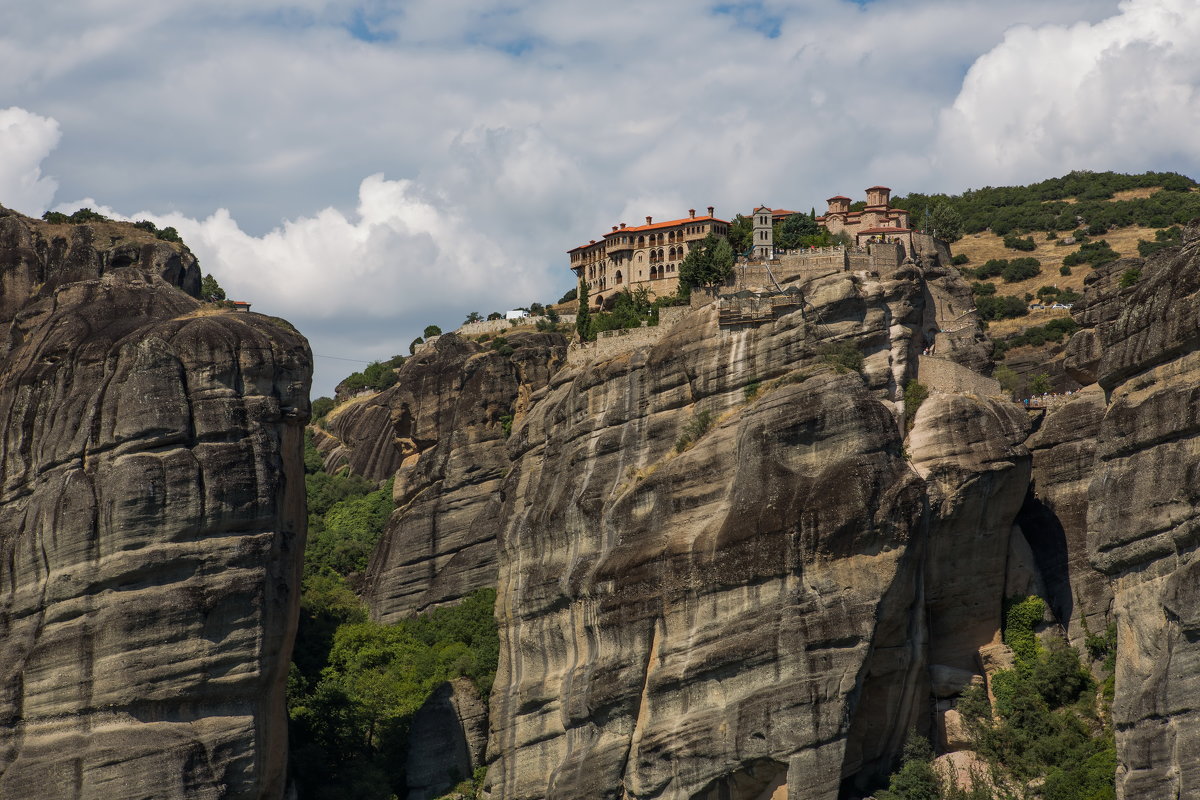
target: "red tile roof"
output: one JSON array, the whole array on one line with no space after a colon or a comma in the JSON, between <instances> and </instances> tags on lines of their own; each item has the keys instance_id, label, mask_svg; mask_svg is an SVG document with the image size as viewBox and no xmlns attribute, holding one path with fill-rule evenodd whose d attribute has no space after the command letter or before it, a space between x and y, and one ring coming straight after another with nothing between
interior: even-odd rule
<instances>
[{"instance_id":1,"label":"red tile roof","mask_svg":"<svg viewBox=\"0 0 1200 800\"><path fill-rule=\"evenodd\" d=\"M629 232L644 232L672 227L709 221L730 225L729 221L707 215L703 216L691 217L639 226L629 226L603 234L605 238ZM571 253L601 243L595 242L578 246L565 252Z\"/></svg>"},{"instance_id":2,"label":"red tile roof","mask_svg":"<svg viewBox=\"0 0 1200 800\"><path fill-rule=\"evenodd\" d=\"M880 186L875 186L869 187L866 191L880 190L889 192L891 191L890 187Z\"/></svg>"},{"instance_id":3,"label":"red tile roof","mask_svg":"<svg viewBox=\"0 0 1200 800\"><path fill-rule=\"evenodd\" d=\"M827 199L827 202L830 202L834 200L851 200L851 198L844 196L835 196Z\"/></svg>"}]
</instances>

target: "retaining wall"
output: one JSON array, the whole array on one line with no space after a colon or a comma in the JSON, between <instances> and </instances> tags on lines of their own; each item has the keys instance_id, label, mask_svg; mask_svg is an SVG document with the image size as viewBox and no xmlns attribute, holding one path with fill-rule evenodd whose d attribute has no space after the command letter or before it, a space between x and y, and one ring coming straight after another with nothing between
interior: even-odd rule
<instances>
[{"instance_id":1,"label":"retaining wall","mask_svg":"<svg viewBox=\"0 0 1200 800\"><path fill-rule=\"evenodd\" d=\"M932 392L973 394L985 397L1003 397L1007 396L998 381L979 374L968 368L946 359L933 356L918 356L917 380Z\"/></svg>"}]
</instances>

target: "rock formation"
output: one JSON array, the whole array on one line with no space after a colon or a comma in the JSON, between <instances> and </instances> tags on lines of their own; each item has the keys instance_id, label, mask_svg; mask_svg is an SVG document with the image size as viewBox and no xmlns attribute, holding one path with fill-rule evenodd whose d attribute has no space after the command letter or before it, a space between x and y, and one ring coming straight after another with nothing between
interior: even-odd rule
<instances>
[{"instance_id":1,"label":"rock formation","mask_svg":"<svg viewBox=\"0 0 1200 800\"><path fill-rule=\"evenodd\" d=\"M927 718L926 613L922 587L928 526L925 483L905 460L894 400L912 373L924 315L924 285L919 267L907 265L891 276L826 275L803 288L812 307L755 328L720 330L713 308L694 311L652 348L557 374L513 435L509 451L519 462L504 484L498 610L502 655L492 702L491 797L509 800L586 797L754 798L786 791L819 800L886 772L910 723ZM1028 475L1022 411L974 399L961 412L963 433L929 449L971 475L974 485L953 507L968 516L990 512L1009 517L983 534L996 541L1000 585L970 588L992 596L982 644L997 634L1012 517L1021 504ZM823 364L824 344L851 340L865 353L863 377Z\"/></svg>"},{"instance_id":2,"label":"rock formation","mask_svg":"<svg viewBox=\"0 0 1200 800\"><path fill-rule=\"evenodd\" d=\"M458 600L478 588L495 585L497 520L488 516L476 524L511 465L505 453L506 427L526 412L531 394L544 385L565 357L566 338L555 333L522 333L506 337L506 349L494 348L447 333L401 366L397 385L364 401L343 406L329 416L326 431L318 431L316 442L330 471L346 465L353 471L378 482L393 476L396 510L371 561L363 592L375 618L388 622L434 606Z\"/></svg>"},{"instance_id":3,"label":"rock formation","mask_svg":"<svg viewBox=\"0 0 1200 800\"><path fill-rule=\"evenodd\" d=\"M469 679L460 677L438 687L413 718L409 736L411 742L406 759L407 800L433 800L461 781L471 778L475 768L483 764L488 733L487 703Z\"/></svg>"},{"instance_id":4,"label":"rock formation","mask_svg":"<svg viewBox=\"0 0 1200 800\"><path fill-rule=\"evenodd\" d=\"M0 384L0 554L0 796L48 798L278 798L284 793L286 742L283 692L295 623L305 512L301 450L311 366L307 342L285 323L264 316L209 310L195 299L200 274L190 253L125 224L49 225L0 209L0 347L4 354Z\"/></svg>"},{"instance_id":5,"label":"rock formation","mask_svg":"<svg viewBox=\"0 0 1200 800\"><path fill-rule=\"evenodd\" d=\"M1193 701L1200 691L1200 562L1197 556L1200 497L1194 476L1200 461L1197 437L1200 427L1200 222L1185 230L1183 248L1164 251L1143 263L1139 260L1118 261L1092 275L1077 319L1088 328L1072 338L1066 365L1083 382L1097 381L1108 399L1098 430L1087 497L1087 546L1091 565L1110 581L1118 633L1114 714L1118 754L1118 797L1191 797L1200 793L1200 712ZM1141 269L1135 282L1119 280L1129 269Z\"/></svg>"}]
</instances>

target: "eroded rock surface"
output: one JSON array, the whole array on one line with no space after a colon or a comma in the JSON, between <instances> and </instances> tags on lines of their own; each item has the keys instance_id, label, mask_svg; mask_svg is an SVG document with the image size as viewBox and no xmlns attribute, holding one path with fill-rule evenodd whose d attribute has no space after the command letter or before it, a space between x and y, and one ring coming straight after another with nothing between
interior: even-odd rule
<instances>
[{"instance_id":1,"label":"eroded rock surface","mask_svg":"<svg viewBox=\"0 0 1200 800\"><path fill-rule=\"evenodd\" d=\"M922 618L917 587L924 516L923 484L904 459L890 392L903 383L922 311L919 273L910 272L863 282L844 275L823 278L805 290L816 310L745 330L719 331L715 307L694 311L652 348L560 373L511 438L518 467L504 484L498 611L502 656L492 701L491 796L506 798L766 797L785 786L810 798L836 798L844 778L884 770L920 705ZM866 378L823 365L816 346L830 337L856 340L866 354Z\"/></svg>"},{"instance_id":2,"label":"eroded rock surface","mask_svg":"<svg viewBox=\"0 0 1200 800\"><path fill-rule=\"evenodd\" d=\"M978 649L998 641L1012 537L1022 535L1012 525L1029 485L1030 457L1023 443L1028 434L1027 412L1012 402L959 394L934 394L920 406L907 444L915 468L928 484L931 515L924 575L925 598L930 622L929 663L973 672L979 667Z\"/></svg>"},{"instance_id":3,"label":"eroded rock surface","mask_svg":"<svg viewBox=\"0 0 1200 800\"><path fill-rule=\"evenodd\" d=\"M1194 223L1185 232L1183 249L1165 251L1145 262L1119 262L1091 283L1080 320L1091 328L1072 339L1067 363L1080 374L1091 373L1110 397L1099 430L1087 500L1087 540L1091 564L1111 581L1118 638L1114 716L1117 732L1119 798L1200 796L1200 712L1194 700L1200 693L1200 523L1200 491L1194 474L1200 462L1200 224ZM1134 265L1142 268L1141 279L1123 289L1115 278Z\"/></svg>"},{"instance_id":4,"label":"eroded rock surface","mask_svg":"<svg viewBox=\"0 0 1200 800\"><path fill-rule=\"evenodd\" d=\"M481 517L511 465L505 451L506 429L527 410L531 394L544 386L565 357L566 338L555 333L521 333L506 338L510 353L448 333L401 366L397 385L365 401L350 404L330 415L327 433L318 433L317 445L325 457L327 470L348 465L352 471L376 481L394 477L394 498L398 506L372 558L362 591L376 619L389 622L422 610L460 599L475 589L495 585L498 520L493 516Z\"/></svg>"},{"instance_id":5,"label":"eroded rock surface","mask_svg":"<svg viewBox=\"0 0 1200 800\"><path fill-rule=\"evenodd\" d=\"M7 214L0 219L4 359L0 384L0 554L0 796L51 798L273 798L284 791L286 736L283 692L295 623L305 515L301 446L311 368L307 343L285 323L255 314L210 313L185 292L199 285L194 259L152 238L124 263L127 244L100 245L110 226L77 226L58 240L55 227Z\"/></svg>"},{"instance_id":6,"label":"eroded rock surface","mask_svg":"<svg viewBox=\"0 0 1200 800\"><path fill-rule=\"evenodd\" d=\"M437 688L413 718L409 736L410 744L406 760L407 800L429 800L442 795L460 782L471 778L475 769L483 765L488 733L487 703L470 679L460 677Z\"/></svg>"}]
</instances>

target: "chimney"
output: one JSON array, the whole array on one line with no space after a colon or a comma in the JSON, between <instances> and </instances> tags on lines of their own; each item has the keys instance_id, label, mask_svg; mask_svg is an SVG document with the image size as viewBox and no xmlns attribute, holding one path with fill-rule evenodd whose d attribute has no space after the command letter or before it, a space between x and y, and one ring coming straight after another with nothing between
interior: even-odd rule
<instances>
[{"instance_id":1,"label":"chimney","mask_svg":"<svg viewBox=\"0 0 1200 800\"><path fill-rule=\"evenodd\" d=\"M695 218L696 211L693 207L693 209L689 209L689 217L693 219Z\"/></svg>"},{"instance_id":2,"label":"chimney","mask_svg":"<svg viewBox=\"0 0 1200 800\"><path fill-rule=\"evenodd\" d=\"M594 239L589 241L589 245L594 244L595 244L595 240Z\"/></svg>"},{"instance_id":3,"label":"chimney","mask_svg":"<svg viewBox=\"0 0 1200 800\"><path fill-rule=\"evenodd\" d=\"M714 215L714 207L710 206L708 208L707 206L708 216L711 217Z\"/></svg>"},{"instance_id":4,"label":"chimney","mask_svg":"<svg viewBox=\"0 0 1200 800\"><path fill-rule=\"evenodd\" d=\"M611 227L612 232L614 232L618 231L618 227L614 225L614 226Z\"/></svg>"},{"instance_id":5,"label":"chimney","mask_svg":"<svg viewBox=\"0 0 1200 800\"><path fill-rule=\"evenodd\" d=\"M645 218L646 222L646 226L652 224L652 218L651 216L647 216Z\"/></svg>"},{"instance_id":6,"label":"chimney","mask_svg":"<svg viewBox=\"0 0 1200 800\"><path fill-rule=\"evenodd\" d=\"M626 225L626 223L622 222L620 224L620 229L623 230L625 229Z\"/></svg>"}]
</instances>

